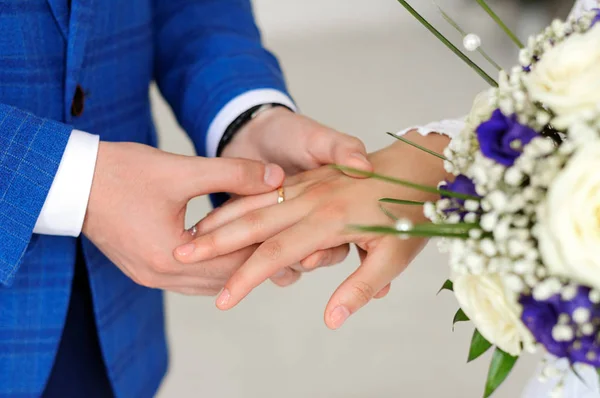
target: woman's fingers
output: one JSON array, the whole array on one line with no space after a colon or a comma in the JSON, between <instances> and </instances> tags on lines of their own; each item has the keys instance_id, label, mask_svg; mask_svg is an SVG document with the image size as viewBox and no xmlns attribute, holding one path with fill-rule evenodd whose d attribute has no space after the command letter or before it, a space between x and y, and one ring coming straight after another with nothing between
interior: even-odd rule
<instances>
[{"instance_id":1,"label":"woman's fingers","mask_svg":"<svg viewBox=\"0 0 600 398\"><path fill-rule=\"evenodd\" d=\"M350 247L348 243L337 247L318 251L310 255L300 262L299 266L293 266L294 269L303 272L311 271L321 267L332 266L340 263L345 260L345 259L349 253Z\"/></svg>"},{"instance_id":2,"label":"woman's fingers","mask_svg":"<svg viewBox=\"0 0 600 398\"><path fill-rule=\"evenodd\" d=\"M309 217L296 225L265 241L239 270L233 275L227 283L225 289L217 300L217 307L223 310L228 310L236 305L252 290L280 270L296 263L320 247L327 247L330 239L341 229L333 223L327 224L322 223L314 217Z\"/></svg>"},{"instance_id":3,"label":"woman's fingers","mask_svg":"<svg viewBox=\"0 0 600 398\"><path fill-rule=\"evenodd\" d=\"M253 211L232 222L205 234L199 234L193 241L179 247L175 250L174 255L177 260L185 264L190 264L215 258L263 241L296 223L307 212L305 203L301 201L296 202L292 201L267 208Z\"/></svg>"},{"instance_id":4,"label":"woman's fingers","mask_svg":"<svg viewBox=\"0 0 600 398\"><path fill-rule=\"evenodd\" d=\"M402 272L408 264L405 252L406 245L399 244L399 240L395 237L385 237L378 241L376 247L369 252L361 266L349 277L342 284L335 292L327 305L325 313L325 324L332 329L337 329L341 327L348 317L360 309L381 292L385 291L390 282Z\"/></svg>"},{"instance_id":5,"label":"woman's fingers","mask_svg":"<svg viewBox=\"0 0 600 398\"><path fill-rule=\"evenodd\" d=\"M278 192L272 192L263 194L241 198L227 202L221 207L210 213L195 226L198 234L205 234L214 230L241 217L246 214L259 209L268 207L277 203Z\"/></svg>"}]
</instances>

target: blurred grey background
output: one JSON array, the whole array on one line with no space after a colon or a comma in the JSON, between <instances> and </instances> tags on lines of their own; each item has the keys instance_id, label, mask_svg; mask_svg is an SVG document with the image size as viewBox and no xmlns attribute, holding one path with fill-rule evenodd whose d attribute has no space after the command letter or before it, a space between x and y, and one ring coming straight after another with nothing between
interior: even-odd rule
<instances>
[{"instance_id":1,"label":"blurred grey background","mask_svg":"<svg viewBox=\"0 0 600 398\"><path fill-rule=\"evenodd\" d=\"M473 327L459 324L454 333L450 323L458 305L450 294L435 294L448 275L446 258L438 253L432 243L394 284L390 296L359 311L341 331L331 332L323 326L323 310L331 293L359 263L355 252L341 265L304 276L295 286L283 290L267 283L254 291L244 303L230 313L217 312L212 299L167 295L167 319L171 353L170 372L159 394L159 398L268 398L272 397L359 398L426 397L481 398L490 354L469 365L465 364ZM485 83L417 23L395 0L254 0L255 9L267 46L277 54L287 75L289 87L302 112L333 127L363 139L370 151L391 143L385 132L437 119L466 114L475 94L485 88ZM516 63L515 48L472 0L438 0L439 4L468 31L481 35L485 49L505 67ZM542 28L554 15L566 13L573 1L524 1L496 0L492 5L523 36ZM162 149L192 155L192 147L158 94L153 90L155 117L160 132ZM533 357L520 359L515 371L496 397L517 398L536 365ZM459 44L462 39L442 21L431 2L419 0L411 3ZM196 221L210 210L206 197L193 201L188 219Z\"/></svg>"}]
</instances>

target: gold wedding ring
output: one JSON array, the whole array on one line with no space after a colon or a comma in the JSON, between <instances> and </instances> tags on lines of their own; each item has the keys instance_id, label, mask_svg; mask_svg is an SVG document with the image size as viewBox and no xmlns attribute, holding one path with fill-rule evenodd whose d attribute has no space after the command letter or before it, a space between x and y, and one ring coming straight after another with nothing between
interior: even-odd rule
<instances>
[{"instance_id":1,"label":"gold wedding ring","mask_svg":"<svg viewBox=\"0 0 600 398\"><path fill-rule=\"evenodd\" d=\"M279 204L283 203L285 200L285 193L283 185L281 188L280 186L277 190L278 197L277 202Z\"/></svg>"}]
</instances>

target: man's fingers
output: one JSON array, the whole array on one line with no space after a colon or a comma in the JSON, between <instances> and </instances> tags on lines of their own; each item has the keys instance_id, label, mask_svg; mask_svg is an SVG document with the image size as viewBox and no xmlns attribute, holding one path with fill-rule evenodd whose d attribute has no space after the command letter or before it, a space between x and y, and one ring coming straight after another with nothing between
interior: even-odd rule
<instances>
[{"instance_id":1,"label":"man's fingers","mask_svg":"<svg viewBox=\"0 0 600 398\"><path fill-rule=\"evenodd\" d=\"M235 306L252 290L280 270L296 263L320 247L327 247L328 239L336 234L336 227L323 225L308 218L293 227L286 230L264 242L247 261L230 279L227 283L225 289L217 300L217 307L223 310L227 310Z\"/></svg>"},{"instance_id":2,"label":"man's fingers","mask_svg":"<svg viewBox=\"0 0 600 398\"><path fill-rule=\"evenodd\" d=\"M350 249L349 244L345 244L334 248L318 251L312 254L301 261L299 268L294 268L300 271L311 271L317 268L335 265L344 261L348 254Z\"/></svg>"},{"instance_id":3,"label":"man's fingers","mask_svg":"<svg viewBox=\"0 0 600 398\"><path fill-rule=\"evenodd\" d=\"M407 265L406 257L402 250L404 245L399 245L396 237L386 237L381 240L373 250L369 252L365 260L357 270L349 277L342 284L335 292L327 305L325 313L325 322L328 327L335 330L341 327L347 318L365 305L380 292L385 289L388 284L404 270Z\"/></svg>"},{"instance_id":4,"label":"man's fingers","mask_svg":"<svg viewBox=\"0 0 600 398\"><path fill-rule=\"evenodd\" d=\"M386 297L389 292L391 288L391 284L388 284L388 285L378 292L374 297L376 299L380 299Z\"/></svg>"},{"instance_id":5,"label":"man's fingers","mask_svg":"<svg viewBox=\"0 0 600 398\"><path fill-rule=\"evenodd\" d=\"M302 218L306 212L304 203L291 201L267 208L254 211L232 222L205 234L200 233L194 240L175 249L174 256L180 263L189 264L209 260L241 249L252 244L261 242L287 228Z\"/></svg>"},{"instance_id":6,"label":"man's fingers","mask_svg":"<svg viewBox=\"0 0 600 398\"><path fill-rule=\"evenodd\" d=\"M301 277L301 272L299 272L292 267L286 267L274 275L270 278L272 282L278 286L282 287L286 287L298 281Z\"/></svg>"},{"instance_id":7,"label":"man's fingers","mask_svg":"<svg viewBox=\"0 0 600 398\"><path fill-rule=\"evenodd\" d=\"M282 185L285 175L282 168L274 164L265 165L261 162L243 159L209 158L195 157L186 159L182 166L183 170L179 176L174 176L181 179L181 185L185 192L186 199L207 194L219 192L227 192L242 195L253 195L272 191Z\"/></svg>"},{"instance_id":8,"label":"man's fingers","mask_svg":"<svg viewBox=\"0 0 600 398\"><path fill-rule=\"evenodd\" d=\"M313 145L310 146L311 155L320 163L324 165L329 164L336 164L366 171L373 171L373 167L367 156L367 152L365 146L358 138L329 129L323 129L314 133Z\"/></svg>"}]
</instances>

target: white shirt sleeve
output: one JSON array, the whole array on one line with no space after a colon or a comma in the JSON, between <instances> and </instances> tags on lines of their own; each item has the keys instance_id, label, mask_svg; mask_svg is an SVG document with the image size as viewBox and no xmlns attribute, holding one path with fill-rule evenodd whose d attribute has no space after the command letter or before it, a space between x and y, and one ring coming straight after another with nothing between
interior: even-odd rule
<instances>
[{"instance_id":1,"label":"white shirt sleeve","mask_svg":"<svg viewBox=\"0 0 600 398\"><path fill-rule=\"evenodd\" d=\"M33 232L38 234L76 237L80 235L85 216L93 179L99 144L99 136L90 134L77 130L73 130L67 144L57 172L36 224Z\"/></svg>"},{"instance_id":2,"label":"white shirt sleeve","mask_svg":"<svg viewBox=\"0 0 600 398\"><path fill-rule=\"evenodd\" d=\"M216 157L218 147L222 137L229 125L242 114L254 106L271 103L276 103L284 105L295 111L297 110L296 106L289 96L280 91L273 89L259 89L249 91L236 97L226 104L220 112L216 116L209 127L206 141L208 157Z\"/></svg>"},{"instance_id":3,"label":"white shirt sleeve","mask_svg":"<svg viewBox=\"0 0 600 398\"><path fill-rule=\"evenodd\" d=\"M460 119L451 119L433 122L420 126L415 126L407 128L395 134L399 136L404 135L410 131L415 130L420 134L424 136L433 133L437 133L446 135L450 137L451 139L457 136L463 129L465 125L464 118Z\"/></svg>"}]
</instances>

